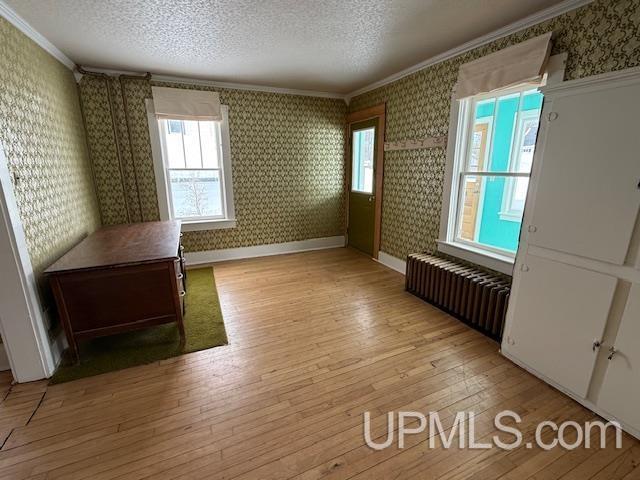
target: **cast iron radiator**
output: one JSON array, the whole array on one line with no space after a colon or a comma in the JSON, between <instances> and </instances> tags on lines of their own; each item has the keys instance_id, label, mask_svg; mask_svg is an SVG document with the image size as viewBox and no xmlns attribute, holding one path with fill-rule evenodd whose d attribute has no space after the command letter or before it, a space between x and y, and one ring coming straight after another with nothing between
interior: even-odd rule
<instances>
[{"instance_id":1,"label":"cast iron radiator","mask_svg":"<svg viewBox=\"0 0 640 480\"><path fill-rule=\"evenodd\" d=\"M406 290L443 310L490 337L497 340L501 339L510 291L510 278L498 274L485 272L476 267L443 258L425 254L412 254L407 257Z\"/></svg>"}]
</instances>

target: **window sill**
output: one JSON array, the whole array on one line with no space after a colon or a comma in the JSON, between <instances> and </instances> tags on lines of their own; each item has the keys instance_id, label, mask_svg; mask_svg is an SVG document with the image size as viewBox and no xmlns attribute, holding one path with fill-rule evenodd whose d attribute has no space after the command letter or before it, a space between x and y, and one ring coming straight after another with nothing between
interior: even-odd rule
<instances>
[{"instance_id":1,"label":"window sill","mask_svg":"<svg viewBox=\"0 0 640 480\"><path fill-rule=\"evenodd\" d=\"M522 215L517 214L513 214L509 212L503 211L502 211L498 213L500 219L504 221L519 222L523 221L522 220Z\"/></svg>"},{"instance_id":2,"label":"window sill","mask_svg":"<svg viewBox=\"0 0 640 480\"><path fill-rule=\"evenodd\" d=\"M510 276L513 274L514 258L510 256L484 250L471 246L453 242L449 242L438 240L438 250L444 253L505 274Z\"/></svg>"},{"instance_id":3,"label":"window sill","mask_svg":"<svg viewBox=\"0 0 640 480\"><path fill-rule=\"evenodd\" d=\"M181 230L184 232L223 229L236 228L236 219L221 219L219 220L193 221L182 221Z\"/></svg>"}]
</instances>

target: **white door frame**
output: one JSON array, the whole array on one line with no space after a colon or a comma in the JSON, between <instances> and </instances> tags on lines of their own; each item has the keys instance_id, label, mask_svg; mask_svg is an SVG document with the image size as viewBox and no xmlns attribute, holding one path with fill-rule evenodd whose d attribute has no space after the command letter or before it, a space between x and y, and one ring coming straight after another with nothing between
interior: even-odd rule
<instances>
[{"instance_id":1,"label":"white door frame","mask_svg":"<svg viewBox=\"0 0 640 480\"><path fill-rule=\"evenodd\" d=\"M27 248L26 240L13 190L13 185L2 145L0 147L0 326L3 342L15 381L20 382L33 381L51 376L56 366L44 320L32 266Z\"/></svg>"}]
</instances>

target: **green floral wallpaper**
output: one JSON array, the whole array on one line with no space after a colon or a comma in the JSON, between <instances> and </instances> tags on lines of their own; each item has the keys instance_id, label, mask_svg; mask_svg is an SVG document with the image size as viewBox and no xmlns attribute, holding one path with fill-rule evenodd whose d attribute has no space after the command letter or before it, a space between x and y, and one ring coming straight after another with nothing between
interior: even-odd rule
<instances>
[{"instance_id":1,"label":"green floral wallpaper","mask_svg":"<svg viewBox=\"0 0 640 480\"><path fill-rule=\"evenodd\" d=\"M553 53L569 52L565 78L574 79L640 65L640 0L601 0L461 55L455 58L424 69L400 80L353 98L349 110L354 111L384 102L387 106L386 139L391 141L447 134L448 130L451 91L456 80L459 66L463 63L551 30L555 33ZM402 259L409 253L421 251L434 251L439 230L442 192L446 154L445 149L425 149L421 150L386 152L385 159L381 250Z\"/></svg>"},{"instance_id":2,"label":"green floral wallpaper","mask_svg":"<svg viewBox=\"0 0 640 480\"><path fill-rule=\"evenodd\" d=\"M4 19L0 17L0 142L4 147L10 170L16 180L14 186L33 267L45 297L45 303L49 303L49 294L41 275L41 271L99 225L100 219L93 184L76 84L72 72L29 39Z\"/></svg>"},{"instance_id":3,"label":"green floral wallpaper","mask_svg":"<svg viewBox=\"0 0 640 480\"><path fill-rule=\"evenodd\" d=\"M222 103L229 106L232 165L237 228L185 233L183 241L188 252L286 242L342 234L344 211L344 126L346 105L340 100L239 90L215 89L220 92ZM105 224L153 220L159 217L152 160L144 98L151 98L151 82L145 79L107 78L86 75L80 82L81 98L103 220ZM209 87L157 83L153 85L205 89Z\"/></svg>"}]
</instances>

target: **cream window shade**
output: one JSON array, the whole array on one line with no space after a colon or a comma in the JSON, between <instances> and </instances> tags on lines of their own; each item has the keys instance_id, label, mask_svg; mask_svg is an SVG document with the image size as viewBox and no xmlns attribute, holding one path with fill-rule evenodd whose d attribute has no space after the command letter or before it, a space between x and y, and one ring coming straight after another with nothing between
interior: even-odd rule
<instances>
[{"instance_id":1,"label":"cream window shade","mask_svg":"<svg viewBox=\"0 0 640 480\"><path fill-rule=\"evenodd\" d=\"M153 100L156 118L167 118L184 120L215 121L222 121L221 107L219 93L215 92L161 87L152 87Z\"/></svg>"},{"instance_id":2,"label":"cream window shade","mask_svg":"<svg viewBox=\"0 0 640 480\"><path fill-rule=\"evenodd\" d=\"M544 75L551 48L551 32L545 34L520 43L464 64L459 69L458 80L455 91L455 98L463 98L507 87L529 82L540 81Z\"/></svg>"}]
</instances>

